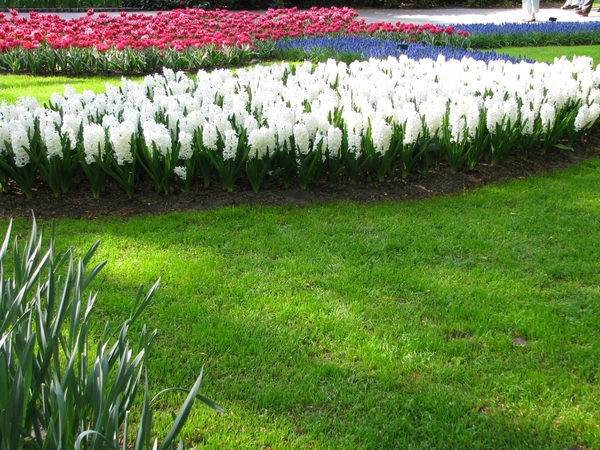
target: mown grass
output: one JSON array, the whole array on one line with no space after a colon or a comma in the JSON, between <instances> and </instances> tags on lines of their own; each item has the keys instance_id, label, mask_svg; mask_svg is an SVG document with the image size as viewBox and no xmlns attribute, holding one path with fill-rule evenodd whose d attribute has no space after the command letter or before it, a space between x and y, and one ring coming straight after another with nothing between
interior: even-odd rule
<instances>
[{"instance_id":1,"label":"mown grass","mask_svg":"<svg viewBox=\"0 0 600 450\"><path fill-rule=\"evenodd\" d=\"M82 250L98 239L103 240L97 258L109 260L101 287L99 327L108 317L114 323L123 317L139 283L150 284L160 276L163 286L144 319L160 333L149 364L154 392L165 386L189 386L204 364L207 373L202 391L231 412L221 417L198 405L185 434L211 447L240 448L274 447L285 448L423 448L563 448L577 444L590 448L599 447L600 351L598 346L600 315L598 273L600 266L600 161L595 160L561 172L515 181L445 198L411 202L389 202L365 205L344 202L298 208L236 207L198 213L175 213L157 217L58 220L58 249L73 245ZM17 228L25 230L28 225L20 219ZM169 423L167 414L157 424Z\"/></svg>"},{"instance_id":2,"label":"mown grass","mask_svg":"<svg viewBox=\"0 0 600 450\"><path fill-rule=\"evenodd\" d=\"M563 55L572 60L574 55L579 56L587 56L593 58L595 68L600 62L600 47L596 46L572 46L568 47L554 46L550 46L548 47L529 47L525 48L521 47L508 47L500 49L497 51L514 57L526 56L537 61L552 63L555 58L559 58Z\"/></svg>"},{"instance_id":3,"label":"mown grass","mask_svg":"<svg viewBox=\"0 0 600 450\"><path fill-rule=\"evenodd\" d=\"M54 93L64 94L65 89L65 85L69 85L80 93L84 90L90 90L99 93L107 91L105 85L109 83L117 86L121 85L121 76L89 77L76 77L54 76L43 77L28 75L17 75L3 74L0 78L0 102L5 101L10 104L14 104L20 97L35 97L41 104L48 103L50 96ZM130 79L141 81L144 77L128 77Z\"/></svg>"},{"instance_id":4,"label":"mown grass","mask_svg":"<svg viewBox=\"0 0 600 450\"><path fill-rule=\"evenodd\" d=\"M509 182L443 198L421 201L362 204L343 202L299 208L243 206L193 213L174 213L161 216L57 221L57 248L74 245L82 252L99 238L102 242L96 259L108 259L100 289L98 330L108 318L113 324L124 318L138 285L161 279L161 288L143 321L160 332L149 362L152 392L168 386L190 386L203 365L206 371L202 392L230 411L220 417L198 404L183 432L190 442L211 448L573 448L600 448L600 314L598 273L600 268L600 161L595 159L563 171ZM163 405L165 413L156 419L157 434L161 436L181 398ZM27 221L17 220L17 229L26 234Z\"/></svg>"}]
</instances>

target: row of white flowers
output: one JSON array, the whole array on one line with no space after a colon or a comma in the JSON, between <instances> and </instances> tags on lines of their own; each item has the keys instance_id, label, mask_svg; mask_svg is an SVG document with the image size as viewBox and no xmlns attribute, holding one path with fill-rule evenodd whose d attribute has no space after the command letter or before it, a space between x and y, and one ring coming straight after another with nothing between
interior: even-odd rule
<instances>
[{"instance_id":1,"label":"row of white flowers","mask_svg":"<svg viewBox=\"0 0 600 450\"><path fill-rule=\"evenodd\" d=\"M83 169L99 196L105 175L114 176L132 196L134 180L142 170L150 175L158 188L168 192L177 183L185 189L200 174L206 184L214 177L230 190L243 169L256 191L269 173L281 173L287 184L296 176L303 187L312 180L317 182L326 170L333 181L345 170L353 181L364 170L382 179L388 173L399 168L404 174L426 159L447 160L454 171L464 164L475 165L482 156L496 162L520 150L525 156L534 147L544 151L566 137L567 146L597 123L600 115L600 70L594 70L591 58L558 59L552 64L511 63L503 61L486 63L466 58L462 60L428 59L416 61L404 57L347 64L333 60L317 65L306 62L295 67L285 63L246 69L199 71L196 82L184 74L165 70L162 75L147 76L141 84L124 79L120 88L108 84L104 95L86 91L80 94L67 87L64 95L52 94L49 107L41 107L34 98L21 98L16 105L0 105L0 182L5 188L10 177L27 191L39 170L59 195L68 188L68 177Z\"/></svg>"}]
</instances>

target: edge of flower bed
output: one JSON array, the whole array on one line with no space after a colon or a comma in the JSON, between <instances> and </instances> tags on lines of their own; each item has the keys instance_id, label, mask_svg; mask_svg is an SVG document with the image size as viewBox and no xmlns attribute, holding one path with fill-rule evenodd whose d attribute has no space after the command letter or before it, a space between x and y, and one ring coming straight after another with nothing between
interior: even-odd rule
<instances>
[{"instance_id":1,"label":"edge of flower bed","mask_svg":"<svg viewBox=\"0 0 600 450\"><path fill-rule=\"evenodd\" d=\"M93 7L81 8L49 8L27 7L18 7L16 8L0 8L0 12L9 13L11 9L21 13L37 12L40 13L53 13L57 12L62 13L87 13L87 11L92 10L97 13L106 12L119 12L123 11L128 12L149 12L139 8L128 7L100 8Z\"/></svg>"}]
</instances>

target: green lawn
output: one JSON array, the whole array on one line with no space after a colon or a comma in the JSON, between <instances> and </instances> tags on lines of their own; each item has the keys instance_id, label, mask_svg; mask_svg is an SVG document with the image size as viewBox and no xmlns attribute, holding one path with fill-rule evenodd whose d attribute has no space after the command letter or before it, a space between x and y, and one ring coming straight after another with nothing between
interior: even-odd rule
<instances>
[{"instance_id":1,"label":"green lawn","mask_svg":"<svg viewBox=\"0 0 600 450\"><path fill-rule=\"evenodd\" d=\"M47 103L53 93L64 94L65 89L65 85L70 85L79 93L85 89L93 91L97 93L104 92L106 83L121 86L121 76L93 77L73 77L57 76L39 77L28 75L14 75L2 74L0 77L0 103L4 100L8 103L15 103L19 97L36 97L41 104ZM134 80L142 80L144 77L128 77Z\"/></svg>"},{"instance_id":2,"label":"green lawn","mask_svg":"<svg viewBox=\"0 0 600 450\"><path fill-rule=\"evenodd\" d=\"M57 221L57 249L73 245L82 252L98 239L103 242L94 260L109 260L98 282L98 331L108 319L114 324L124 318L139 284L149 285L161 277L161 287L142 321L160 331L149 362L152 393L168 386L190 387L203 366L206 371L202 391L229 411L220 416L198 403L183 433L193 443L210 448L346 448L531 449L600 448L600 282L600 159L595 159L565 170L431 200L403 202L390 201L366 205L346 202L296 207L239 206L201 212L125 218ZM181 398L175 398L155 423L160 436ZM25 235L28 221L16 220L16 229Z\"/></svg>"},{"instance_id":3,"label":"green lawn","mask_svg":"<svg viewBox=\"0 0 600 450\"><path fill-rule=\"evenodd\" d=\"M239 448L275 447L352 448L565 448L575 444L599 448L600 350L598 346L600 315L598 275L600 268L600 161L594 160L565 171L507 183L441 199L368 205L339 203L298 208L234 207L199 213L174 213L159 217L58 221L58 249L73 245L82 250L98 239L103 240L97 258L109 260L100 289L101 322L108 318L114 323L124 316L140 282L148 285L160 276L162 286L144 321L160 333L149 364L153 391L172 385L190 386L204 364L207 371L202 391L231 412L221 417L198 405L185 433L210 447ZM525 347L512 342L523 337ZM19 219L18 230L28 226Z\"/></svg>"},{"instance_id":4,"label":"green lawn","mask_svg":"<svg viewBox=\"0 0 600 450\"><path fill-rule=\"evenodd\" d=\"M499 53L503 53L515 57L526 55L529 58L542 62L552 63L555 58L565 55L570 60L572 60L573 56L588 56L593 58L594 62L594 67L597 67L600 62L600 46L579 46L563 47L549 46L547 47L529 47L525 48L519 47L507 47L498 50Z\"/></svg>"}]
</instances>

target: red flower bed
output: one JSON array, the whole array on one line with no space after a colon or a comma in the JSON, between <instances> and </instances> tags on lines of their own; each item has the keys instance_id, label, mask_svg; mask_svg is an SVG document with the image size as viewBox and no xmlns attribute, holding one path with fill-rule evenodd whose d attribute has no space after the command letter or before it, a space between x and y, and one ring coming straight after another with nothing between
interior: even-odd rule
<instances>
[{"instance_id":1,"label":"red flower bed","mask_svg":"<svg viewBox=\"0 0 600 450\"><path fill-rule=\"evenodd\" d=\"M253 41L277 40L285 37L318 36L329 34L371 34L383 32L417 34L428 32L434 34L446 33L451 35L455 32L453 27L442 28L431 25L417 26L413 24L392 23L381 23L368 24L362 19L356 19L358 13L350 8L313 8L309 10L285 9L269 10L263 15L246 11L230 12L223 10L181 9L155 15L121 13L117 18L100 12L96 18L93 11L78 19L65 20L55 15L41 15L35 12L29 12L29 18L21 17L12 9L9 16L0 12L0 51L5 52L20 45L27 50L46 45L54 49L74 47L95 47L101 51L114 47L118 49L128 48L139 49L151 47L164 48L168 47L180 50L189 47L201 47L208 44L232 46L251 46Z\"/></svg>"}]
</instances>

